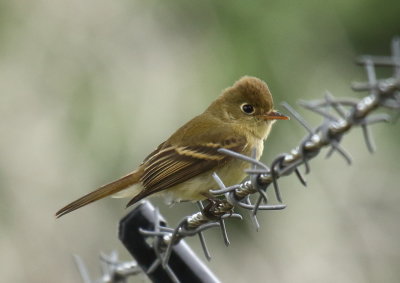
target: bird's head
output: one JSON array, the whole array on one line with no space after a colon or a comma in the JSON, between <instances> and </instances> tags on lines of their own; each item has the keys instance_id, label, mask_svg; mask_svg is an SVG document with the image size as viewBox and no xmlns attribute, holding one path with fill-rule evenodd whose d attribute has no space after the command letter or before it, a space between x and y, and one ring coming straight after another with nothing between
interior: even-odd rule
<instances>
[{"instance_id":1,"label":"bird's head","mask_svg":"<svg viewBox=\"0 0 400 283\"><path fill-rule=\"evenodd\" d=\"M254 126L256 124L266 124L270 125L277 120L287 120L290 118L273 109L274 108L272 96L266 83L255 77L245 76L238 80L233 86L226 89L210 106L208 110L226 122L238 123L244 125Z\"/></svg>"}]
</instances>

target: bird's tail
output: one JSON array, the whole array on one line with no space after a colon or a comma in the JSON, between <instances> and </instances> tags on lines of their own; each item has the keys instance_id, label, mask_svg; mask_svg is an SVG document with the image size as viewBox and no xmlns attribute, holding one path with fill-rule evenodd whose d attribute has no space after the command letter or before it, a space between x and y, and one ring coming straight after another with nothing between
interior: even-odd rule
<instances>
[{"instance_id":1,"label":"bird's tail","mask_svg":"<svg viewBox=\"0 0 400 283\"><path fill-rule=\"evenodd\" d=\"M134 184L139 182L141 175L141 171L137 170L115 181L105 185L92 192L89 193L69 204L64 207L55 213L56 218L58 218L81 207L103 198L109 196L129 187Z\"/></svg>"}]
</instances>

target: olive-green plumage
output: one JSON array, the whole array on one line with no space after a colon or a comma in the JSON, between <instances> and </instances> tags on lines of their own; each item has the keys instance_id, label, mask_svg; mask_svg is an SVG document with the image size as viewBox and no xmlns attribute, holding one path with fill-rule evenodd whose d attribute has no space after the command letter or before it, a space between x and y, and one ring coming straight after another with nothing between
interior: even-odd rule
<instances>
[{"instance_id":1,"label":"olive-green plumage","mask_svg":"<svg viewBox=\"0 0 400 283\"><path fill-rule=\"evenodd\" d=\"M156 194L163 194L172 201L193 201L207 198L209 190L215 188L215 182L212 177L212 173L216 172L227 185L232 185L241 181L245 176L246 163L218 152L218 148L226 148L244 154L248 156L254 147L257 151L257 160L261 156L263 149L263 142L267 137L275 120L288 118L274 110L272 97L266 83L256 78L247 76L242 78L231 87L226 89L205 111L182 126L145 159L135 171L82 197L61 209L55 215L59 217L92 202L110 195L117 197L133 197L128 206L148 196Z\"/></svg>"}]
</instances>

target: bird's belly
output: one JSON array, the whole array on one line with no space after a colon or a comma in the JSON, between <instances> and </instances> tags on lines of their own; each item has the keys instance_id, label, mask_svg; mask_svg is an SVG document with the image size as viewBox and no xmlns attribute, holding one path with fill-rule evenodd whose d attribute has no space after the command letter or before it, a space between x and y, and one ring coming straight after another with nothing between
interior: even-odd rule
<instances>
[{"instance_id":1,"label":"bird's belly","mask_svg":"<svg viewBox=\"0 0 400 283\"><path fill-rule=\"evenodd\" d=\"M249 163L234 159L230 161L224 166L216 169L216 170L203 173L184 182L170 188L160 193L164 193L167 203L183 201L196 201L206 199L208 194L210 196L209 190L214 190L219 189L218 185L212 175L214 172L218 175L225 185L227 187L240 183L246 176L244 169L249 168Z\"/></svg>"}]
</instances>

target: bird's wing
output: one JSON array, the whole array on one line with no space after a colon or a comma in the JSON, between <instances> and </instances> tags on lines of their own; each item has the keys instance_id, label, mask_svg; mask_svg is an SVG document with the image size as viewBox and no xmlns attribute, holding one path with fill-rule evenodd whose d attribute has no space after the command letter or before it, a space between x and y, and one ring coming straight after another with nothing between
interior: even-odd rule
<instances>
[{"instance_id":1,"label":"bird's wing","mask_svg":"<svg viewBox=\"0 0 400 283\"><path fill-rule=\"evenodd\" d=\"M233 151L240 152L247 146L246 138L232 135L226 137L220 142L201 142L201 137L198 143L189 146L179 145L168 145L164 143L164 146L159 148L146 158L143 164L144 172L141 179L144 189L128 203L128 206L147 196L174 186L202 173L209 171L226 163L231 157L218 152L218 148L225 148ZM213 140L209 133L207 137Z\"/></svg>"}]
</instances>

